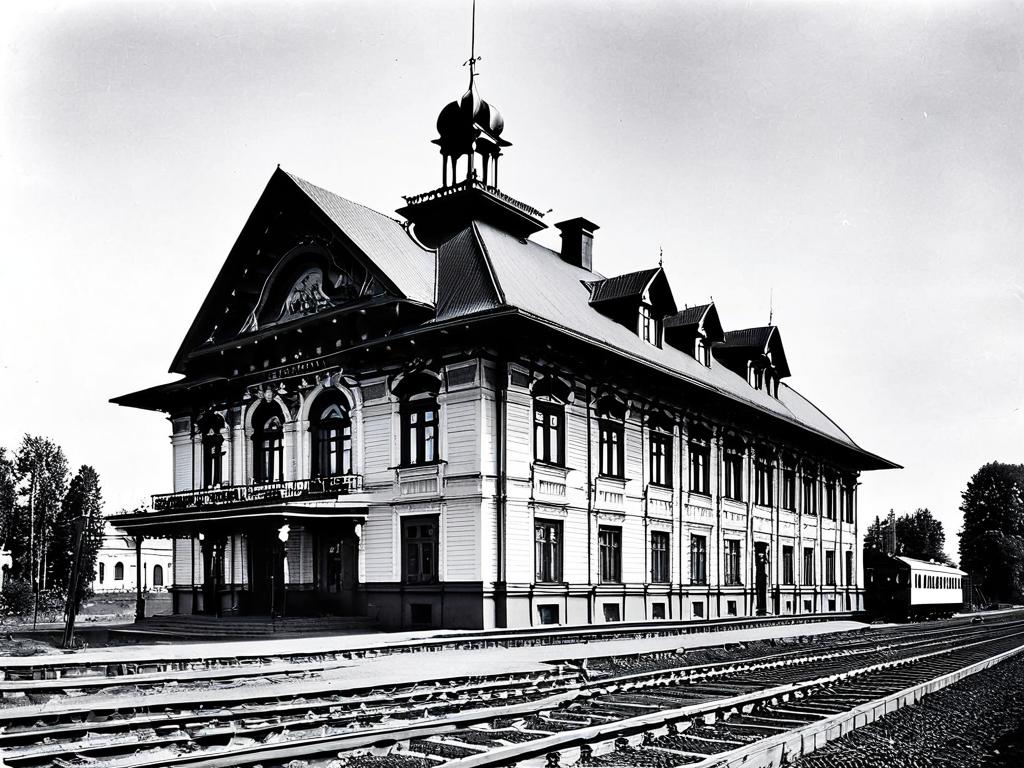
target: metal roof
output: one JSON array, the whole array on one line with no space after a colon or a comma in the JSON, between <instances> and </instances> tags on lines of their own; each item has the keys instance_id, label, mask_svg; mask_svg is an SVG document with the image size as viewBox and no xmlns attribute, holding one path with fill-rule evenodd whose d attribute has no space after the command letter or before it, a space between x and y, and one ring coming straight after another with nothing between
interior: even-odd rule
<instances>
[{"instance_id":1,"label":"metal roof","mask_svg":"<svg viewBox=\"0 0 1024 768\"><path fill-rule=\"evenodd\" d=\"M709 304L697 305L691 307L687 307L673 315L664 318L664 327L681 327L691 325L699 325L708 309L713 305Z\"/></svg>"},{"instance_id":2,"label":"metal roof","mask_svg":"<svg viewBox=\"0 0 1024 768\"><path fill-rule=\"evenodd\" d=\"M288 172L283 172L308 196L367 257L391 279L408 299L431 305L434 301L435 265L434 252L421 247L407 233L401 222L367 207L348 200Z\"/></svg>"},{"instance_id":3,"label":"metal roof","mask_svg":"<svg viewBox=\"0 0 1024 768\"><path fill-rule=\"evenodd\" d=\"M644 291L658 272L658 267L589 282L591 293L591 302L596 303L630 297L639 297Z\"/></svg>"},{"instance_id":4,"label":"metal roof","mask_svg":"<svg viewBox=\"0 0 1024 768\"><path fill-rule=\"evenodd\" d=\"M762 390L751 387L745 380L722 365L704 366L687 353L667 345L660 348L644 342L636 333L596 311L591 305L591 295L586 285L599 277L594 273L563 261L558 253L535 242L514 237L484 223L476 223L475 227L492 265L498 287L504 294L506 304L582 338L593 340L618 349L629 355L711 389L732 399L806 428L863 454L872 455L856 444L849 435L812 403L789 386L779 383L778 400ZM440 279L456 279L456 276L439 276ZM876 457L886 465L892 463Z\"/></svg>"},{"instance_id":5,"label":"metal roof","mask_svg":"<svg viewBox=\"0 0 1024 768\"><path fill-rule=\"evenodd\" d=\"M932 561L927 561L908 557L900 555L894 555L895 559L902 561L916 570L931 570L948 574L967 575L966 572L955 567Z\"/></svg>"}]
</instances>

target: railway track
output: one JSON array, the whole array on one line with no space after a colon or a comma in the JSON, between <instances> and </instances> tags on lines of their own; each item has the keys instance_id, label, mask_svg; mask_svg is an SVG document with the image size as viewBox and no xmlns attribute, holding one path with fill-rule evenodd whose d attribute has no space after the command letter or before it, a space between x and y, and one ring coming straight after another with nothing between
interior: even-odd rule
<instances>
[{"instance_id":1,"label":"railway track","mask_svg":"<svg viewBox=\"0 0 1024 768\"><path fill-rule=\"evenodd\" d=\"M773 648L765 644L728 660L688 664L676 653L599 658L587 665L574 658L555 659L545 670L522 673L441 679L425 684L341 690L343 667L329 664L303 670L279 664L263 670L245 669L242 675L177 673L169 677L151 673L118 679L99 678L21 681L24 696L56 695L47 701L0 708L0 753L8 766L203 766L286 765L296 760L327 766L341 754L354 766L430 766L444 759L470 761L467 765L504 765L594 745L615 752L615 739L630 738L639 722L676 717L687 720L687 739L732 745L737 739L702 735L706 723L691 731L702 707L713 714L741 699L759 707L767 693L785 688L788 697L807 696L823 686L822 680L856 678L898 666L914 666L970 648L987 647L998 641L1024 643L1024 621L1009 620L985 625L941 625L921 630L871 630L870 636L838 636L812 646ZM778 726L730 720L743 734L776 734ZM663 757L657 745L618 745Z\"/></svg>"}]
</instances>

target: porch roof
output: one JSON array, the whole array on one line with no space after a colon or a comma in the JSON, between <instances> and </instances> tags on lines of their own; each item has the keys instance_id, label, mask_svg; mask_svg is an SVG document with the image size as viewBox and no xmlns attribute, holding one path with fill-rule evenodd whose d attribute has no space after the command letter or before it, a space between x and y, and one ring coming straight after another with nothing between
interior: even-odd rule
<instances>
[{"instance_id":1,"label":"porch roof","mask_svg":"<svg viewBox=\"0 0 1024 768\"><path fill-rule=\"evenodd\" d=\"M364 522L368 513L366 502L336 502L329 506L308 506L300 503L269 505L265 503L212 509L204 508L158 511L120 515L110 519L112 525L130 534L152 537L172 537L191 533L212 525L242 521L273 520L282 524L294 522L317 520L350 520L354 522Z\"/></svg>"}]
</instances>

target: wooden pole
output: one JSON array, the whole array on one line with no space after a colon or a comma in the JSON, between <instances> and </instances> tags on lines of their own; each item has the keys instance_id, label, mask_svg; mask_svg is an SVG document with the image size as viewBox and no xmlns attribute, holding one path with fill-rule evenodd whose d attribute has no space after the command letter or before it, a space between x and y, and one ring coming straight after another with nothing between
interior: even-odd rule
<instances>
[{"instance_id":1,"label":"wooden pole","mask_svg":"<svg viewBox=\"0 0 1024 768\"><path fill-rule=\"evenodd\" d=\"M77 595L80 576L80 568L82 545L85 531L89 526L91 511L75 519L76 538L75 551L65 610L65 629L62 642L63 649L72 648L74 643L74 629L77 610Z\"/></svg>"},{"instance_id":2,"label":"wooden pole","mask_svg":"<svg viewBox=\"0 0 1024 768\"><path fill-rule=\"evenodd\" d=\"M142 536L137 534L134 538L135 543L136 561L136 605L135 618L137 622L142 621L145 617L145 602L142 596Z\"/></svg>"}]
</instances>

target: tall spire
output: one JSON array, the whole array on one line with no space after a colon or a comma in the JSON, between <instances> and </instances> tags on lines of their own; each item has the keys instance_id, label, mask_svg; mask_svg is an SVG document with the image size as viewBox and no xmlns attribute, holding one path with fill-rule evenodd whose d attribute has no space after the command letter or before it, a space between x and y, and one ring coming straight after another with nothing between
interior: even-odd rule
<instances>
[{"instance_id":1,"label":"tall spire","mask_svg":"<svg viewBox=\"0 0 1024 768\"><path fill-rule=\"evenodd\" d=\"M472 9L470 58L462 64L469 67L470 77L469 88L461 98L448 104L441 112L437 121L439 137L433 141L440 146L442 157L442 187L454 186L464 181L471 183L480 181L487 186L498 187L498 159L503 148L510 146L509 142L501 137L504 126L503 118L498 110L479 96L475 87L476 63L483 59L475 54L475 19L476 1L473 0ZM466 158L460 175L459 159Z\"/></svg>"},{"instance_id":2,"label":"tall spire","mask_svg":"<svg viewBox=\"0 0 1024 768\"><path fill-rule=\"evenodd\" d=\"M436 122L438 137L431 142L439 147L442 160L441 188L405 198L406 205L397 211L412 224L419 241L430 247L435 247L463 229L472 221L484 221L518 237L526 237L545 228L540 211L498 190L498 165L504 149L512 145L503 135L504 121L498 109L480 97L475 86L476 64L483 59L476 54L476 0L472 1L470 58L462 63L469 68L469 87L460 98L447 104L441 111Z\"/></svg>"},{"instance_id":3,"label":"tall spire","mask_svg":"<svg viewBox=\"0 0 1024 768\"><path fill-rule=\"evenodd\" d=\"M472 4L471 25L471 45L470 58L462 66L469 66L470 74L470 81L469 86L471 91L474 85L475 75L475 64L483 58L475 56L475 20L476 0L473 0Z\"/></svg>"}]
</instances>

